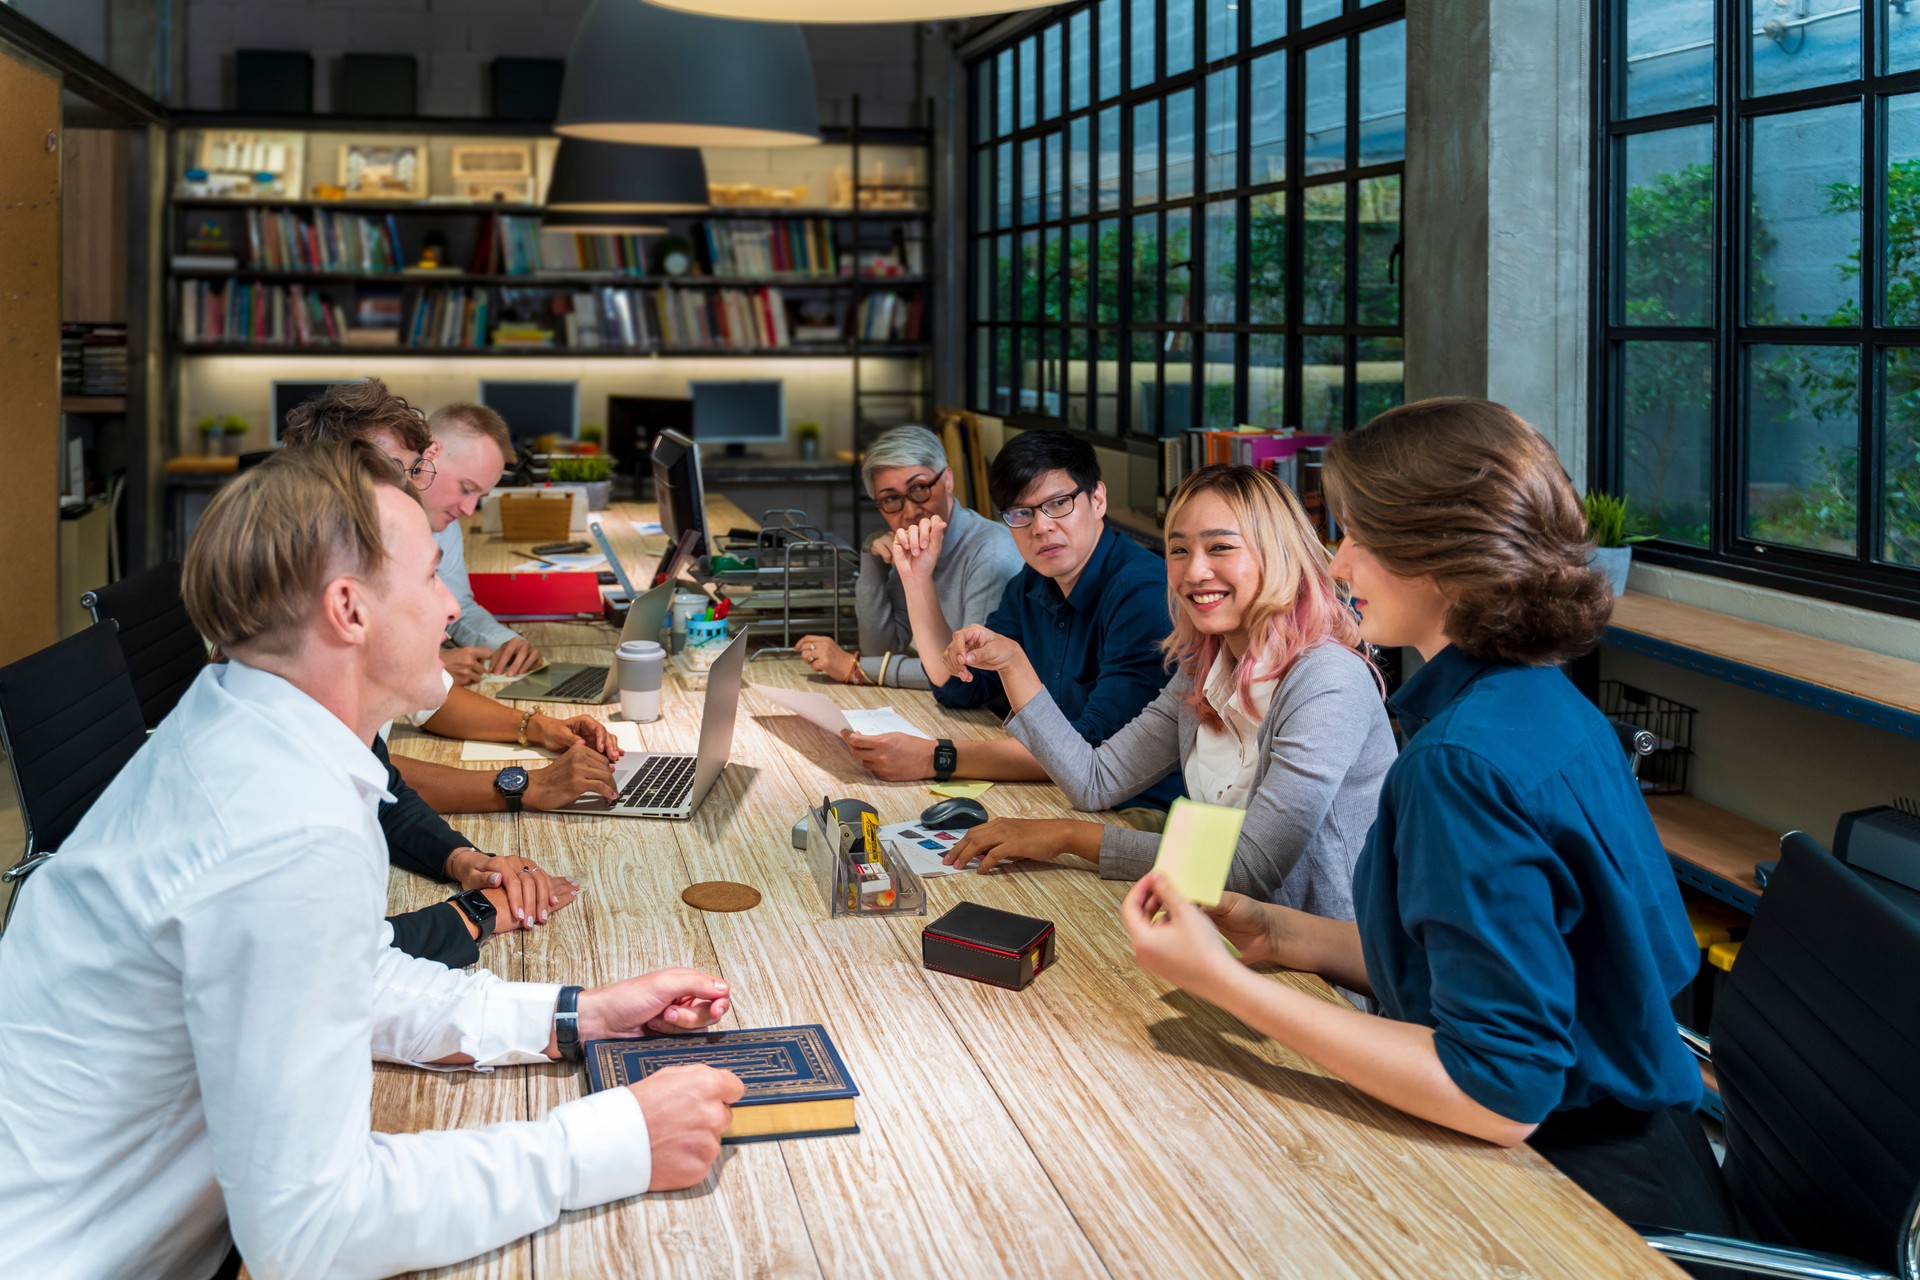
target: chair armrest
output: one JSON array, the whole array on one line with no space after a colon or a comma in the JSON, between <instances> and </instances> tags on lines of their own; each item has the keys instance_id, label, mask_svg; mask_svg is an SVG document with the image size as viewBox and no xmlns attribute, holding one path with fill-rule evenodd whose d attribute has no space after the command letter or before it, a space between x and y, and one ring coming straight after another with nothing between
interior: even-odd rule
<instances>
[{"instance_id":1,"label":"chair armrest","mask_svg":"<svg viewBox=\"0 0 1920 1280\"><path fill-rule=\"evenodd\" d=\"M1732 1238L1640 1226L1635 1228L1652 1248L1674 1262L1707 1264L1746 1274L1812 1280L1899 1280L1891 1273L1840 1255L1790 1248Z\"/></svg>"},{"instance_id":2,"label":"chair armrest","mask_svg":"<svg viewBox=\"0 0 1920 1280\"><path fill-rule=\"evenodd\" d=\"M15 883L23 879L40 865L52 857L53 852L40 852L22 858L0 875L0 882Z\"/></svg>"}]
</instances>

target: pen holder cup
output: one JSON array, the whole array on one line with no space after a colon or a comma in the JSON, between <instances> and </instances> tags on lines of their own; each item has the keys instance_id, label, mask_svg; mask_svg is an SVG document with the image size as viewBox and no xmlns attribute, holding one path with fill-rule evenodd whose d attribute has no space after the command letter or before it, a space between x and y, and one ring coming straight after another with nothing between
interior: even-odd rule
<instances>
[{"instance_id":1,"label":"pen holder cup","mask_svg":"<svg viewBox=\"0 0 1920 1280\"><path fill-rule=\"evenodd\" d=\"M723 619L713 619L689 618L686 624L685 643L687 648L693 648L712 643L724 643L727 636L727 622Z\"/></svg>"}]
</instances>

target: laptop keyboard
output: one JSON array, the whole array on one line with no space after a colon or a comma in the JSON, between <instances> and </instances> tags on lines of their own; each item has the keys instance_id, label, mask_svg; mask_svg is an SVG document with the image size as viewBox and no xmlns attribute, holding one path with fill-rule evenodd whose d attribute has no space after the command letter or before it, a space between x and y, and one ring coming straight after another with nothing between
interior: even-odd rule
<instances>
[{"instance_id":1,"label":"laptop keyboard","mask_svg":"<svg viewBox=\"0 0 1920 1280\"><path fill-rule=\"evenodd\" d=\"M623 786L618 803L618 807L652 809L671 809L682 807L690 796L695 774L696 758L691 756L654 756Z\"/></svg>"},{"instance_id":2,"label":"laptop keyboard","mask_svg":"<svg viewBox=\"0 0 1920 1280\"><path fill-rule=\"evenodd\" d=\"M596 697L605 684L606 668L587 668L576 673L550 690L550 696L556 699L590 699Z\"/></svg>"}]
</instances>

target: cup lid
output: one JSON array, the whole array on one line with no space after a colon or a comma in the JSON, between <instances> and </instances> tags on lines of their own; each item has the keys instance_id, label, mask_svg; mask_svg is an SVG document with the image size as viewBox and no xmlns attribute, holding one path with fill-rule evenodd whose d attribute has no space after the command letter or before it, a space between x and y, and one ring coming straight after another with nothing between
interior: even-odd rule
<instances>
[{"instance_id":1,"label":"cup lid","mask_svg":"<svg viewBox=\"0 0 1920 1280\"><path fill-rule=\"evenodd\" d=\"M622 655L632 657L644 657L654 653L664 653L663 647L657 642L648 640L635 640L622 642L618 648L617 652Z\"/></svg>"}]
</instances>

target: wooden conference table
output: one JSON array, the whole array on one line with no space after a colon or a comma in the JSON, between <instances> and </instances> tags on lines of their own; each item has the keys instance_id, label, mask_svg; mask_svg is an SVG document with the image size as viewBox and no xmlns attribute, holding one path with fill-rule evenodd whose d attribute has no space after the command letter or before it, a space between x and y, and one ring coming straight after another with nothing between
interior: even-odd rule
<instances>
[{"instance_id":1,"label":"wooden conference table","mask_svg":"<svg viewBox=\"0 0 1920 1280\"><path fill-rule=\"evenodd\" d=\"M548 814L465 816L454 823L483 847L521 855L582 882L584 895L544 927L492 941L481 961L504 978L594 985L663 966L690 965L725 977L734 992L726 1027L825 1023L859 1085L859 1135L730 1146L700 1187L565 1215L555 1226L444 1272L456 1276L1021 1276L1566 1277L1570 1280L1680 1274L1530 1149L1502 1150L1405 1117L1135 967L1116 909L1125 889L1065 860L928 881L929 917L828 920L823 892L789 839L792 822L825 794L868 798L887 822L908 820L933 800L925 784L878 783L831 736L749 692L741 701L730 765L690 823ZM373 1126L397 1132L535 1118L585 1089L580 1067L560 1064L454 1075L377 1067ZM927 920L967 898L1057 923L1058 963L1019 994L922 970L918 934ZM931 734L980 740L1002 733L987 713L945 714L926 693L815 684L848 706L892 706ZM670 673L660 721L640 728L648 748L693 750L702 697ZM599 625L550 624L527 629L550 658L605 661L613 632ZM1053 785L1001 783L982 799L995 815L1060 816L1070 810ZM679 899L688 884L726 878L760 888L763 903L741 914L702 914ZM642 545L630 521L653 519L652 507L624 505L605 524L624 560L652 564L661 539ZM810 674L794 657L750 661L749 682L802 686ZM410 910L445 898L445 889L396 872L392 907ZM499 538L469 534L469 565L480 572L513 562ZM395 750L457 763L459 744L396 734ZM743 512L717 500L716 528L746 525ZM1318 980L1279 974L1282 980L1333 998Z\"/></svg>"}]
</instances>

